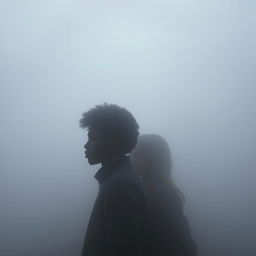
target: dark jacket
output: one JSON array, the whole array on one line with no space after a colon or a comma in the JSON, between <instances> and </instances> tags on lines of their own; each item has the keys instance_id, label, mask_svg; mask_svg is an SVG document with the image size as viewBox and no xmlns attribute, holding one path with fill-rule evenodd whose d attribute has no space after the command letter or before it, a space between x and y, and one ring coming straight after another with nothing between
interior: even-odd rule
<instances>
[{"instance_id":1,"label":"dark jacket","mask_svg":"<svg viewBox=\"0 0 256 256\"><path fill-rule=\"evenodd\" d=\"M183 214L183 207L181 198L175 187L171 184L158 185L150 194L147 194L148 202L148 212L146 229L145 248L145 255L150 256L196 256L197 254L196 245L191 236L190 228L187 219Z\"/></svg>"},{"instance_id":2,"label":"dark jacket","mask_svg":"<svg viewBox=\"0 0 256 256\"><path fill-rule=\"evenodd\" d=\"M143 247L142 241L144 233L146 208L145 201L146 203L143 185L141 180L133 171L130 165L130 160L128 156L123 156L105 165L96 173L95 178L99 181L100 188L91 214L87 230L82 256L141 256Z\"/></svg>"}]
</instances>

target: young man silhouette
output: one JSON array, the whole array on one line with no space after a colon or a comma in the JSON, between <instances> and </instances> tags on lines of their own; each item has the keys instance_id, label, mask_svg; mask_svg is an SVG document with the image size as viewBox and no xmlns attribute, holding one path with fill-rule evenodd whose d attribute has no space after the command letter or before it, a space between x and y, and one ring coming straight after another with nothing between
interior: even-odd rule
<instances>
[{"instance_id":1,"label":"young man silhouette","mask_svg":"<svg viewBox=\"0 0 256 256\"><path fill-rule=\"evenodd\" d=\"M85 149L85 155L90 165L99 164L103 165L96 174L95 177L99 184L99 190L90 218L83 247L82 256L142 256L145 215L146 208L144 191L141 179L132 170L128 154L134 148L137 141L139 127L134 117L125 109L113 104L106 104L96 106L85 113L80 121L80 128L88 128L88 140L84 147Z\"/></svg>"}]
</instances>

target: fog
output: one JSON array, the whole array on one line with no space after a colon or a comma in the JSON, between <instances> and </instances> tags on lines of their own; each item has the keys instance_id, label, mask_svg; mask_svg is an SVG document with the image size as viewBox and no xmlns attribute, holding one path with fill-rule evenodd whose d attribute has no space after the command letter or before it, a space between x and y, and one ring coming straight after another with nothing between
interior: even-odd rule
<instances>
[{"instance_id":1,"label":"fog","mask_svg":"<svg viewBox=\"0 0 256 256\"><path fill-rule=\"evenodd\" d=\"M254 0L212 0L208 1L176 0L129 1L99 0L54 0L34 1L2 0L0 4L0 111L1 115L0 152L1 165L0 172L0 256L30 255L35 256L76 256L80 255L89 215L99 186L93 176L100 166L89 166L83 154L83 146L86 140L86 131L79 128L78 122L83 112L96 105L106 102L121 105L133 113L140 126L140 133L158 133L167 139L172 151L173 163L173 178L186 197L184 211L190 222L193 236L197 243L200 256L256 256L256 189L255 185L256 149L255 88L256 42L255 26L256 18L256 5Z\"/></svg>"}]
</instances>

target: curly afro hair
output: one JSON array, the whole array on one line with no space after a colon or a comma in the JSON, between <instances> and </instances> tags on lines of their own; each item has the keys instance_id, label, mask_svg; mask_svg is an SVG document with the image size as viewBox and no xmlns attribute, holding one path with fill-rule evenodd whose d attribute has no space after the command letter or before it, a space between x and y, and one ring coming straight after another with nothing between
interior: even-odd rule
<instances>
[{"instance_id":1,"label":"curly afro hair","mask_svg":"<svg viewBox=\"0 0 256 256\"><path fill-rule=\"evenodd\" d=\"M102 105L97 105L93 108L86 112L82 114L82 118L80 120L80 127L83 128L94 129L98 130L105 136L111 137L115 141L117 142L119 152L123 154L130 153L135 146L137 142L139 126L136 120L130 112L124 108L114 104L109 104L105 103Z\"/></svg>"}]
</instances>

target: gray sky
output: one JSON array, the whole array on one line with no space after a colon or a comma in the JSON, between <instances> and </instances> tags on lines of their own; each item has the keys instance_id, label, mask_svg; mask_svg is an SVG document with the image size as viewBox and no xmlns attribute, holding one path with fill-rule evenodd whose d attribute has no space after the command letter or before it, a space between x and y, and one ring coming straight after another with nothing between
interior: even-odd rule
<instances>
[{"instance_id":1,"label":"gray sky","mask_svg":"<svg viewBox=\"0 0 256 256\"><path fill-rule=\"evenodd\" d=\"M55 0L35 1L1 0L0 5L0 111L1 115L0 152L1 165L0 198L0 249L3 256L29 255L70 256L79 255L89 214L97 189L93 175L99 166L89 167L83 155L83 147L86 138L84 130L79 129L78 122L82 113L97 104L107 102L122 105L133 113L140 125L140 133L159 133L167 139L171 147L174 163L173 177L188 198L184 209L190 220L194 236L198 244L200 256L254 256L256 252L255 240L256 230L255 170L256 130L255 82L256 46L255 26L256 18L256 2L251 0L217 0L203 1L195 0L109 1Z\"/></svg>"}]
</instances>

